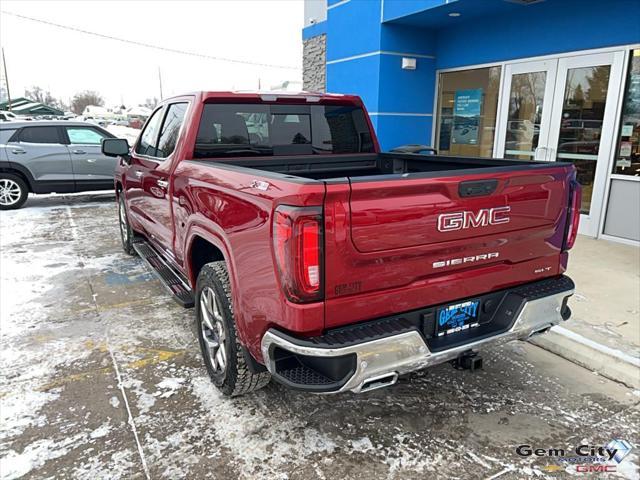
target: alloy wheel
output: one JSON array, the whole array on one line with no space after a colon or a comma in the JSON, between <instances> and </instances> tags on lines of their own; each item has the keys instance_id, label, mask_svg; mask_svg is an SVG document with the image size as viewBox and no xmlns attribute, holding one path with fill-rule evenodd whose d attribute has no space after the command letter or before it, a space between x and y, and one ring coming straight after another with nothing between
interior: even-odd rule
<instances>
[{"instance_id":1,"label":"alloy wheel","mask_svg":"<svg viewBox=\"0 0 640 480\"><path fill-rule=\"evenodd\" d=\"M21 199L22 191L19 184L14 181L10 179L0 179L0 205L6 206L10 206L15 204Z\"/></svg>"},{"instance_id":2,"label":"alloy wheel","mask_svg":"<svg viewBox=\"0 0 640 480\"><path fill-rule=\"evenodd\" d=\"M223 319L220 300L212 288L206 286L201 293L200 298L200 307L202 336L211 365L216 374L225 373L227 362L225 343L227 337Z\"/></svg>"}]
</instances>

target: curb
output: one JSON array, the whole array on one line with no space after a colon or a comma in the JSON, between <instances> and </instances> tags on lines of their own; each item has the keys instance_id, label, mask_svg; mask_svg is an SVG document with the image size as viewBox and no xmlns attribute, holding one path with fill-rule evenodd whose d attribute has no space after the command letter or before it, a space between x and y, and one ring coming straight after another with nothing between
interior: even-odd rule
<instances>
[{"instance_id":1,"label":"curb","mask_svg":"<svg viewBox=\"0 0 640 480\"><path fill-rule=\"evenodd\" d=\"M598 343L561 326L555 326L547 334L536 336L529 340L533 344L560 356L570 361L595 372L609 379L622 383L631 388L640 389L640 358L634 357L623 352Z\"/></svg>"}]
</instances>

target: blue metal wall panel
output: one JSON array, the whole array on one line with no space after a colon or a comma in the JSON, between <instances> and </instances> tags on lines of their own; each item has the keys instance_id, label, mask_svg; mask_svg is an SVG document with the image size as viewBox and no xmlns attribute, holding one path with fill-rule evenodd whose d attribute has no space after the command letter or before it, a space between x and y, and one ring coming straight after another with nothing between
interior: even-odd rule
<instances>
[{"instance_id":1,"label":"blue metal wall panel","mask_svg":"<svg viewBox=\"0 0 640 480\"><path fill-rule=\"evenodd\" d=\"M401 69L402 57L393 55L380 55L380 85L378 105L379 112L428 113L432 113L435 83L435 60L427 58L417 58L417 70L405 70Z\"/></svg>"},{"instance_id":2,"label":"blue metal wall panel","mask_svg":"<svg viewBox=\"0 0 640 480\"><path fill-rule=\"evenodd\" d=\"M380 56L376 55L338 63L327 64L327 92L359 95L363 100L367 109L374 112L378 110Z\"/></svg>"},{"instance_id":3,"label":"blue metal wall panel","mask_svg":"<svg viewBox=\"0 0 640 480\"><path fill-rule=\"evenodd\" d=\"M528 6L494 0L485 0L487 8L484 14L478 1L458 0L454 3L441 0L384 0L384 6L377 0L351 0L328 10L327 30L327 91L339 93L352 93L360 95L371 112L388 113L433 113L436 68L448 68L640 42L640 0L548 0ZM372 117L383 148L387 149L403 143L430 143L432 117L379 115ZM416 71L401 70L401 56L384 54L364 57L336 63L332 61L380 51L432 56L436 59L417 58L418 67ZM391 23L381 24L381 5L385 20L408 15ZM451 18L446 13L453 8L462 13L460 17Z\"/></svg>"},{"instance_id":4,"label":"blue metal wall panel","mask_svg":"<svg viewBox=\"0 0 640 480\"><path fill-rule=\"evenodd\" d=\"M327 29L327 21L323 21L307 27L303 28L302 32L302 36L303 40L304 40L326 33Z\"/></svg>"},{"instance_id":5,"label":"blue metal wall panel","mask_svg":"<svg viewBox=\"0 0 640 480\"><path fill-rule=\"evenodd\" d=\"M383 24L381 28L381 50L405 53L410 53L424 55L435 55L437 47L435 31L428 29L424 29L391 24Z\"/></svg>"},{"instance_id":6,"label":"blue metal wall panel","mask_svg":"<svg viewBox=\"0 0 640 480\"><path fill-rule=\"evenodd\" d=\"M451 3L456 0L384 0L384 21L408 15L417 12L441 6L447 3Z\"/></svg>"},{"instance_id":7,"label":"blue metal wall panel","mask_svg":"<svg viewBox=\"0 0 640 480\"><path fill-rule=\"evenodd\" d=\"M335 60L380 50L380 0L352 0L328 10L327 15L328 19L327 38L327 61Z\"/></svg>"},{"instance_id":8,"label":"blue metal wall panel","mask_svg":"<svg viewBox=\"0 0 640 480\"><path fill-rule=\"evenodd\" d=\"M446 68L500 61L640 42L640 1L636 0L565 0L561 2L543 2L526 7L526 15L510 13L470 21L438 31L437 44L437 68Z\"/></svg>"},{"instance_id":9,"label":"blue metal wall panel","mask_svg":"<svg viewBox=\"0 0 640 480\"><path fill-rule=\"evenodd\" d=\"M371 117L376 120L375 127L382 151L387 151L395 147L406 144L418 143L430 145L431 141L432 121L432 117L392 116L379 116Z\"/></svg>"}]
</instances>

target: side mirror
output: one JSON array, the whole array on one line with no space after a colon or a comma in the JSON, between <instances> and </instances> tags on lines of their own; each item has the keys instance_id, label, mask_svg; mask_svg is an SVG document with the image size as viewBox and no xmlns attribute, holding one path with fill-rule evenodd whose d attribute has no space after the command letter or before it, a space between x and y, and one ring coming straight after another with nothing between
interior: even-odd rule
<instances>
[{"instance_id":1,"label":"side mirror","mask_svg":"<svg viewBox=\"0 0 640 480\"><path fill-rule=\"evenodd\" d=\"M103 138L101 145L101 150L104 155L112 157L116 157L120 156L128 159L130 148L127 139L113 138Z\"/></svg>"}]
</instances>

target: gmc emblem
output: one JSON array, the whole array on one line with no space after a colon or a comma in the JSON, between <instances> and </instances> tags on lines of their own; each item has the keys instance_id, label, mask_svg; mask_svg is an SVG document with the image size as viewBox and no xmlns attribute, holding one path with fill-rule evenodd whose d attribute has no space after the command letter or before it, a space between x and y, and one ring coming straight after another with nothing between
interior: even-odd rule
<instances>
[{"instance_id":1,"label":"gmc emblem","mask_svg":"<svg viewBox=\"0 0 640 480\"><path fill-rule=\"evenodd\" d=\"M481 209L476 213L469 211L441 214L438 217L438 223L437 227L439 231L444 232L472 228L482 227L490 225L504 224L510 222L509 212L511 211L509 206L486 209Z\"/></svg>"}]
</instances>

